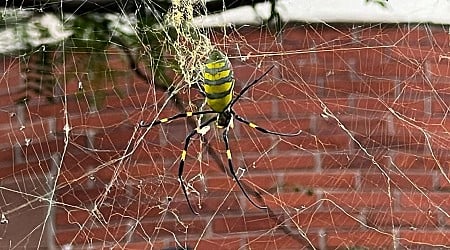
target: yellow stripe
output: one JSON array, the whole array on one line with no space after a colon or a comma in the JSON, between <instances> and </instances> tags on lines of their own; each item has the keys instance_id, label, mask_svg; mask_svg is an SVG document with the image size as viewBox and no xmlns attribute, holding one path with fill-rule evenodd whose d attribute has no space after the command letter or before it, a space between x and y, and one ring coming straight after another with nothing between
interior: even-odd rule
<instances>
[{"instance_id":1,"label":"yellow stripe","mask_svg":"<svg viewBox=\"0 0 450 250\"><path fill-rule=\"evenodd\" d=\"M162 123L166 123L168 120L168 118L164 118L159 121Z\"/></svg>"},{"instance_id":2,"label":"yellow stripe","mask_svg":"<svg viewBox=\"0 0 450 250\"><path fill-rule=\"evenodd\" d=\"M219 112L223 112L224 110L231 101L232 99L232 93L231 93L223 98L217 99L211 99L207 98L207 103L210 108L214 111Z\"/></svg>"},{"instance_id":3,"label":"yellow stripe","mask_svg":"<svg viewBox=\"0 0 450 250\"><path fill-rule=\"evenodd\" d=\"M229 158L230 160L232 156L231 155L231 151L228 149L226 152L228 160Z\"/></svg>"},{"instance_id":4,"label":"yellow stripe","mask_svg":"<svg viewBox=\"0 0 450 250\"><path fill-rule=\"evenodd\" d=\"M204 73L204 77L206 80L215 81L220 80L220 79L228 77L230 75L231 71L232 70L228 69L217 73L218 74L211 74L206 72Z\"/></svg>"},{"instance_id":5,"label":"yellow stripe","mask_svg":"<svg viewBox=\"0 0 450 250\"><path fill-rule=\"evenodd\" d=\"M257 128L258 126L257 125L253 123L249 123L249 126L252 128Z\"/></svg>"},{"instance_id":6,"label":"yellow stripe","mask_svg":"<svg viewBox=\"0 0 450 250\"><path fill-rule=\"evenodd\" d=\"M189 117L191 117L193 113L191 112L186 112L186 116Z\"/></svg>"},{"instance_id":7,"label":"yellow stripe","mask_svg":"<svg viewBox=\"0 0 450 250\"><path fill-rule=\"evenodd\" d=\"M211 69L216 69L224 67L226 65L226 61L224 59L223 61L219 61L208 63L206 63L206 68Z\"/></svg>"},{"instance_id":8,"label":"yellow stripe","mask_svg":"<svg viewBox=\"0 0 450 250\"><path fill-rule=\"evenodd\" d=\"M181 156L181 160L184 161L186 157L186 152L187 151L183 150Z\"/></svg>"},{"instance_id":9,"label":"yellow stripe","mask_svg":"<svg viewBox=\"0 0 450 250\"><path fill-rule=\"evenodd\" d=\"M220 93L228 91L232 88L233 84L233 83L231 80L230 82L226 82L222 84L218 85L211 85L205 84L203 85L205 90L205 92L209 94Z\"/></svg>"}]
</instances>

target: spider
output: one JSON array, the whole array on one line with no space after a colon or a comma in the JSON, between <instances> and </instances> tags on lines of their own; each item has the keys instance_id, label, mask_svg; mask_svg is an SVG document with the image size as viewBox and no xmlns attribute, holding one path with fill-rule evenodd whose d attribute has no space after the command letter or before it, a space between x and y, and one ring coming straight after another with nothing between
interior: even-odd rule
<instances>
[{"instance_id":1,"label":"spider","mask_svg":"<svg viewBox=\"0 0 450 250\"><path fill-rule=\"evenodd\" d=\"M236 114L233 108L234 104L253 86L257 83L272 70L274 66L270 67L267 71L244 87L233 100L233 91L235 80L229 59L220 50L214 50L210 53L205 65L203 76L204 80L201 91L205 98L207 104L211 110L181 113L149 123L140 122L139 127L151 127L170 122L177 119L206 114L216 114L216 115L202 123L188 134L185 139L184 148L181 153L181 157L178 172L178 180L190 209L195 214L199 215L193 208L190 202L182 176L187 152L191 138L216 119L216 127L224 129L222 134L227 156L229 170L232 176L247 199L256 207L262 209L266 209L267 207L258 205L250 198L237 177L233 167L231 151L229 147L228 134L233 119L245 124L252 128L264 133L281 136L295 136L301 133L301 130L296 133L283 133L268 130L257 125Z\"/></svg>"}]
</instances>

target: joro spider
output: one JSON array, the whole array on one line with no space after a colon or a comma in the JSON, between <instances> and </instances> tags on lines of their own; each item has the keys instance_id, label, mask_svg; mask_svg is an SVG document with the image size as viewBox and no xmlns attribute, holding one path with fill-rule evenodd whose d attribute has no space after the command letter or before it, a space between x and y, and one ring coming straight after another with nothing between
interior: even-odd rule
<instances>
[{"instance_id":1,"label":"joro spider","mask_svg":"<svg viewBox=\"0 0 450 250\"><path fill-rule=\"evenodd\" d=\"M178 180L190 209L194 214L198 214L193 208L190 202L182 176L187 152L190 141L193 136L201 131L201 129L208 125L215 120L217 128L223 128L223 139L225 146L229 169L230 172L245 196L256 208L265 209L268 207L258 205L250 198L237 177L233 167L231 151L229 147L228 134L233 117L238 121L247 125L252 128L264 133L281 136L295 136L301 133L301 130L296 133L284 133L272 131L258 126L235 113L233 109L234 104L253 86L257 83L272 70L274 66L270 67L267 71L247 85L240 91L233 100L233 90L235 81L230 61L223 53L218 50L214 50L210 53L206 62L203 74L204 80L201 92L205 96L207 105L211 108L211 110L181 113L149 123L140 122L139 127L151 127L178 119L205 114L218 114L200 124L200 126L192 130L185 138L184 148L181 153L181 157L178 172Z\"/></svg>"}]
</instances>

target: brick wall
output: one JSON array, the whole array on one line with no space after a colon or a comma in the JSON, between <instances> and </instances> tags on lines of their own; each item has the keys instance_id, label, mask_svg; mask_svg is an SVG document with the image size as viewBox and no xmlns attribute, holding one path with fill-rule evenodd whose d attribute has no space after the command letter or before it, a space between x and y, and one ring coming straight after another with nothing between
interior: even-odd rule
<instances>
[{"instance_id":1,"label":"brick wall","mask_svg":"<svg viewBox=\"0 0 450 250\"><path fill-rule=\"evenodd\" d=\"M239 91L245 82L261 74L272 64L277 67L235 106L236 112L269 129L285 132L304 131L299 136L288 138L261 134L239 124L230 132L230 143L235 166L249 169L242 179L254 201L269 206L269 211L257 209L248 202L232 179L224 173L223 161L214 159L209 147L223 160L224 148L218 132L207 133L208 147L195 139L188 152L184 176L200 192L201 198L192 192L189 199L201 215L191 214L176 179L179 157L189 125L183 120L149 130L135 130L137 121L167 116L179 112L171 102L161 110L166 95L151 88L124 66L124 57L112 52L108 62L112 71L123 73L114 85L107 81L102 83L106 98L99 111L90 108L84 95L76 97L79 81L89 84L81 69L75 70L71 66L84 63L68 61L66 65L65 106L59 101L51 105L43 99L33 98L26 107L13 105L23 82L24 63L14 58L4 58L0 106L0 150L1 212L9 222L0 225L3 246L111 246L133 249L151 248L160 249L179 245L202 249L217 247L221 249L298 249L310 245L323 249L363 247L370 248L426 248L450 246L449 122L447 118L450 102L449 39L447 27L420 25L361 25L291 25L276 37L266 30L246 28L214 37L214 42L231 56ZM200 103L202 98L197 94L179 93L180 99ZM66 124L65 107L71 130L66 144L63 129ZM55 75L63 76L61 68L56 66ZM250 55L247 61L239 60L240 55ZM198 151L203 151L202 160L198 159ZM203 173L204 181L198 179L198 173ZM53 200L53 209L49 209L49 200Z\"/></svg>"}]
</instances>

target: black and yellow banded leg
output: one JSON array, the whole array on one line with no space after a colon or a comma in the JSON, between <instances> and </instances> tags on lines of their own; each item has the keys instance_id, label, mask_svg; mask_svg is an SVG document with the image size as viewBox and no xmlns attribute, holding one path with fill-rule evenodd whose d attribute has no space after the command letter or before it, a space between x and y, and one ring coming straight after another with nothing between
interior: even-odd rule
<instances>
[{"instance_id":1,"label":"black and yellow banded leg","mask_svg":"<svg viewBox=\"0 0 450 250\"><path fill-rule=\"evenodd\" d=\"M233 112L234 117L240 122L241 122L248 125L248 126L261 132L264 133L275 135L284 136L295 136L299 135L302 131L302 130L297 131L299 132L293 133L284 133L273 131L260 127L254 123L253 123L238 115Z\"/></svg>"},{"instance_id":2,"label":"black and yellow banded leg","mask_svg":"<svg viewBox=\"0 0 450 250\"><path fill-rule=\"evenodd\" d=\"M223 138L226 150L227 159L228 159L229 170L233 177L237 183L239 187L248 200L256 207L262 209L267 209L267 207L265 206L261 206L255 203L249 196L243 187L235 173L234 168L232 162L232 158L231 151L229 147L228 137L228 133L229 127L228 127L224 130L223 134Z\"/></svg>"},{"instance_id":3,"label":"black and yellow banded leg","mask_svg":"<svg viewBox=\"0 0 450 250\"><path fill-rule=\"evenodd\" d=\"M206 110L208 111L189 112L177 114L173 116L161 119L153 122L145 123L142 120L139 124L139 127L152 127L163 123L167 123L180 118L190 117L198 115L215 113L218 113L212 110Z\"/></svg>"},{"instance_id":4,"label":"black and yellow banded leg","mask_svg":"<svg viewBox=\"0 0 450 250\"><path fill-rule=\"evenodd\" d=\"M193 208L188 197L187 191L182 177L183 175L184 165L186 157L187 152L191 138L196 134L197 134L199 130L206 126L216 119L216 117L214 117L204 122L197 128L193 130L189 133L185 139L185 143L181 155L180 163L178 171L178 179L187 202L190 209L194 214L198 215L198 214Z\"/></svg>"}]
</instances>

